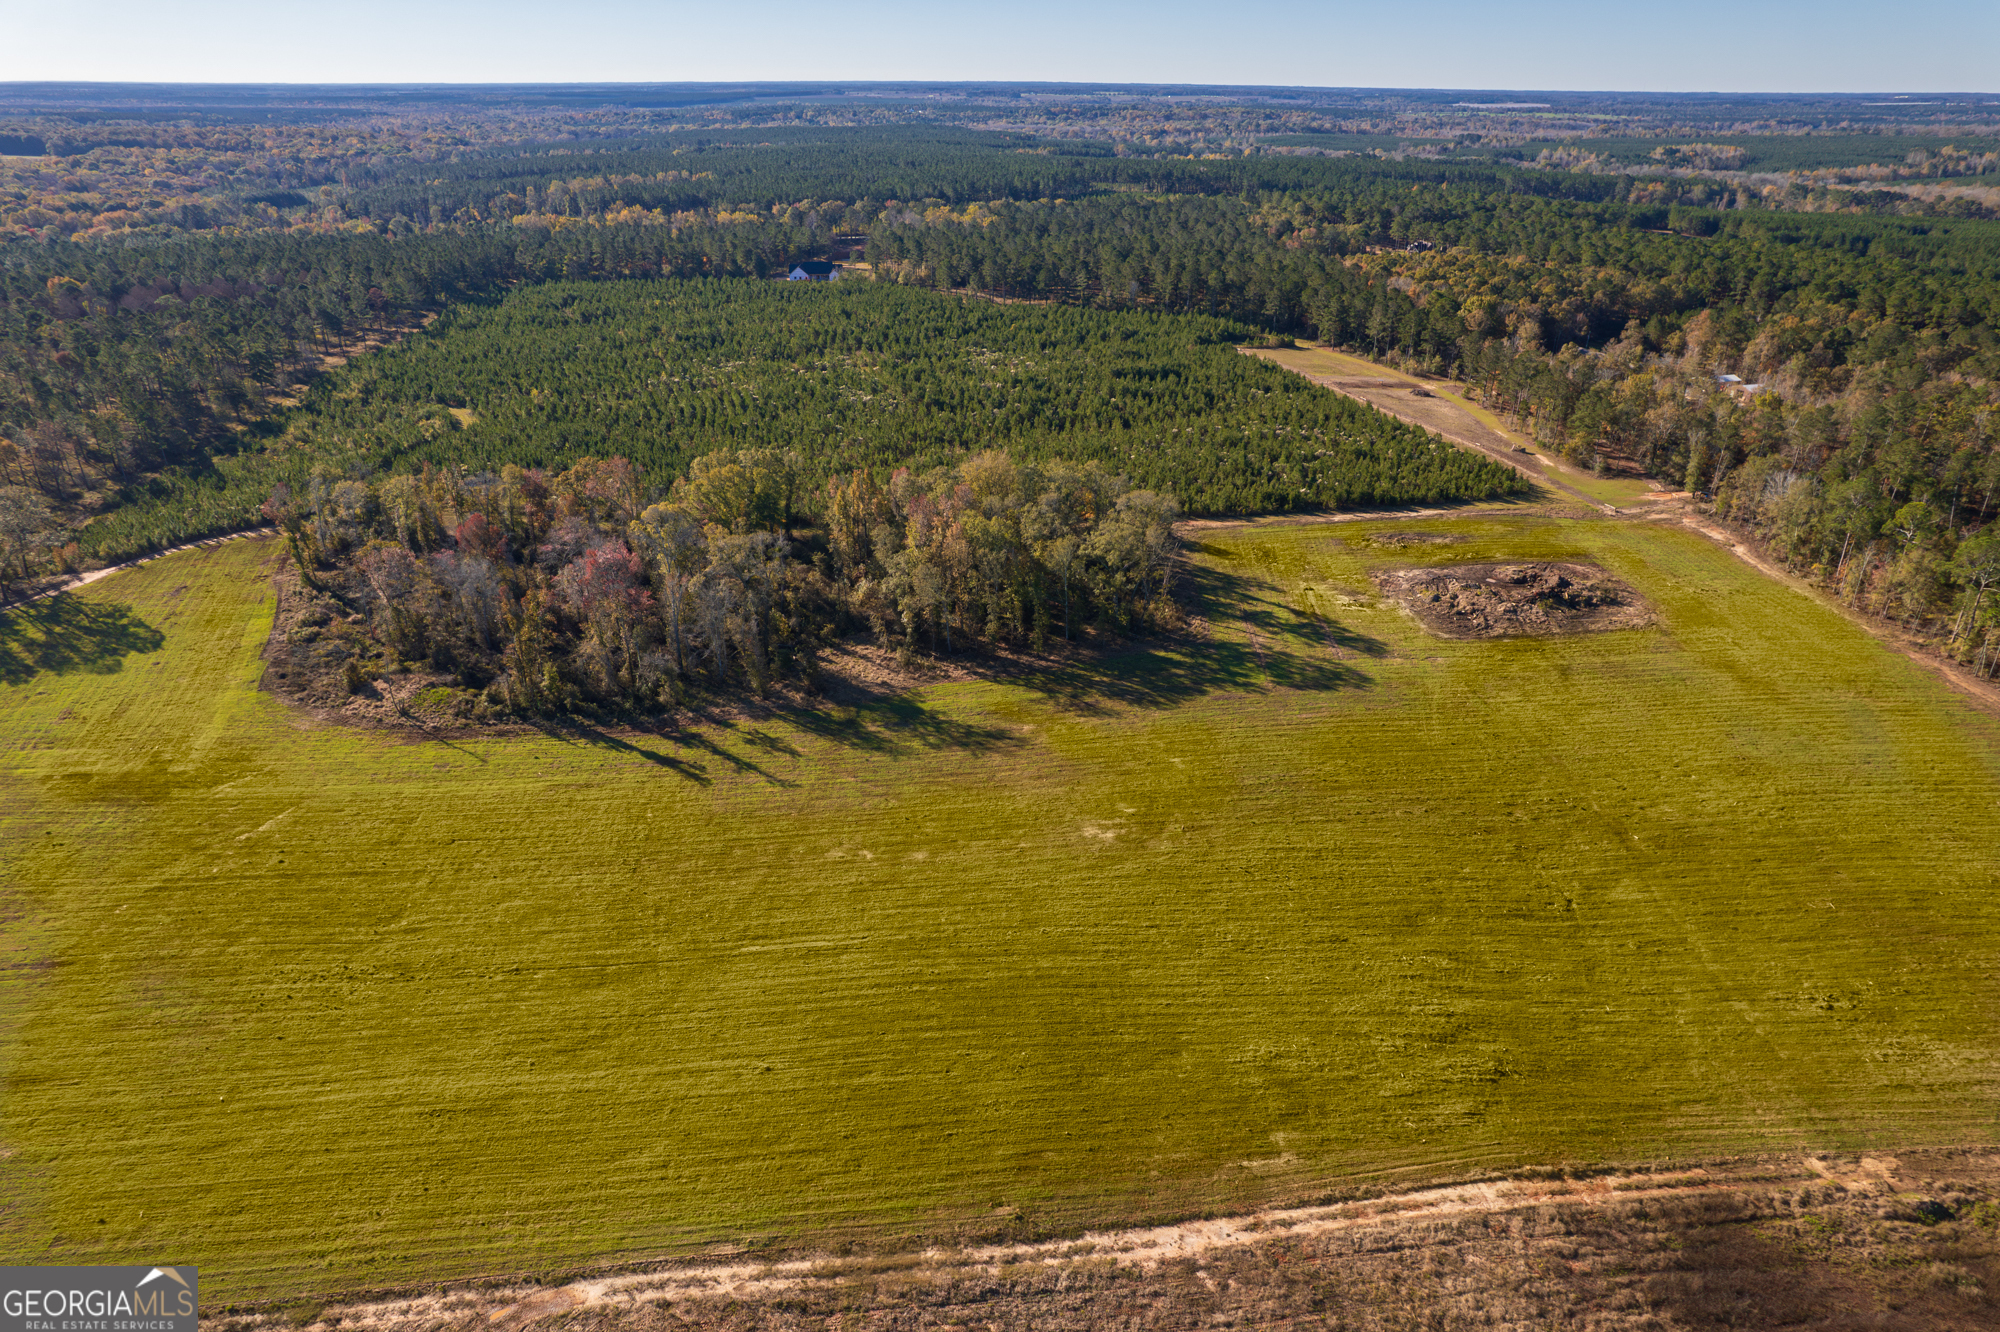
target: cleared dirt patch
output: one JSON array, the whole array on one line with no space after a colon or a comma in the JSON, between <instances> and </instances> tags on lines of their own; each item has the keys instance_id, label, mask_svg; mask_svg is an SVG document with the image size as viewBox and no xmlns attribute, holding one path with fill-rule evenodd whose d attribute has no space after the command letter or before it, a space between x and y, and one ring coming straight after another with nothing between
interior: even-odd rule
<instances>
[{"instance_id":1,"label":"cleared dirt patch","mask_svg":"<svg viewBox=\"0 0 2000 1332\"><path fill-rule=\"evenodd\" d=\"M1067 1329L1346 1328L1353 1332L1485 1332L1496 1327L1582 1332L1664 1332L1751 1327L1961 1329L2000 1326L1995 1159L1980 1149L1745 1159L1650 1170L1543 1171L1408 1192L1069 1237L949 1241L918 1250L735 1253L582 1275L561 1286L492 1280L307 1306L247 1308L210 1317L221 1332L678 1332L688 1329Z\"/></svg>"},{"instance_id":2,"label":"cleared dirt patch","mask_svg":"<svg viewBox=\"0 0 2000 1332\"><path fill-rule=\"evenodd\" d=\"M1366 545L1388 548L1400 548L1460 544L1469 539L1462 535L1413 530L1372 534L1360 539Z\"/></svg>"},{"instance_id":3,"label":"cleared dirt patch","mask_svg":"<svg viewBox=\"0 0 2000 1332\"><path fill-rule=\"evenodd\" d=\"M1526 439L1509 432L1492 413L1453 391L1450 381L1434 378L1426 382L1413 375L1323 347L1290 349L1242 349L1244 354L1271 362L1405 422L1425 428L1451 442L1493 458L1564 495L1608 511L1637 497L1644 486L1640 481L1587 477L1530 448Z\"/></svg>"},{"instance_id":4,"label":"cleared dirt patch","mask_svg":"<svg viewBox=\"0 0 2000 1332\"><path fill-rule=\"evenodd\" d=\"M1427 630L1440 637L1462 639L1583 634L1638 627L1651 623L1654 613L1634 589L1597 566L1565 562L1471 563L1455 566L1378 571L1374 576L1382 591L1414 614Z\"/></svg>"}]
</instances>

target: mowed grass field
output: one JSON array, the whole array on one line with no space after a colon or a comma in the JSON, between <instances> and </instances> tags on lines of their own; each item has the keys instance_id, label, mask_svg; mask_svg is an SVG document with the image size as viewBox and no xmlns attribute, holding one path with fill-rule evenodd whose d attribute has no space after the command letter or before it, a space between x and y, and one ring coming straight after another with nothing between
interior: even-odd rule
<instances>
[{"instance_id":1,"label":"mowed grass field","mask_svg":"<svg viewBox=\"0 0 2000 1332\"><path fill-rule=\"evenodd\" d=\"M257 690L275 545L250 540L165 558L0 626L0 786L6 914L0 988L0 1262L199 1262L210 1303L678 1252L707 1244L978 1228L1025 1231L1243 1206L1366 1182L1556 1161L1652 1160L1738 1150L1993 1141L2000 1088L2000 738L1993 723L1834 614L1677 529L1519 514L1417 523L1467 540L1411 552L1369 544L1393 522L1208 529L1194 558L1208 642L1140 649L1039 678L933 687L904 700L655 735L413 738L312 724ZM1557 556L1601 561L1657 602L1659 628L1564 641L1441 642L1368 592L1370 565Z\"/></svg>"}]
</instances>

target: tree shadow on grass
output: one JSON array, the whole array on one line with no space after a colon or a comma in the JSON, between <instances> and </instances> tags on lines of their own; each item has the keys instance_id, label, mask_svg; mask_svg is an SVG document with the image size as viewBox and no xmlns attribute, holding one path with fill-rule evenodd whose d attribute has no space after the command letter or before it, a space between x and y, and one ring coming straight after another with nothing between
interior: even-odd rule
<instances>
[{"instance_id":1,"label":"tree shadow on grass","mask_svg":"<svg viewBox=\"0 0 2000 1332\"><path fill-rule=\"evenodd\" d=\"M618 736L604 729L575 721L559 722L543 719L530 723L544 735L558 742L604 749L643 759L701 786L713 784L703 764L655 749ZM672 731L665 726L640 724L634 728L659 737L693 745L734 761L734 756L722 751L697 733ZM738 761L736 766L754 771L774 782L784 783L752 765Z\"/></svg>"},{"instance_id":2,"label":"tree shadow on grass","mask_svg":"<svg viewBox=\"0 0 2000 1332\"><path fill-rule=\"evenodd\" d=\"M1283 643L1310 663L1321 646L1372 658L1386 657L1390 652L1390 644L1336 621L1307 606L1294 606L1285 600L1280 589L1263 580L1238 572L1212 567L1196 567L1190 578L1195 598L1205 613L1220 618L1240 619L1256 635L1272 643ZM1313 687L1304 683L1293 687Z\"/></svg>"},{"instance_id":3,"label":"tree shadow on grass","mask_svg":"<svg viewBox=\"0 0 2000 1332\"><path fill-rule=\"evenodd\" d=\"M533 720L528 724L548 738L565 744L589 746L641 758L699 785L712 785L711 766L716 763L782 788L796 787L797 783L766 768L752 754L800 759L804 752L784 736L722 711L697 706L686 722L631 715L617 720L618 729L663 742L659 748L575 718ZM983 753L1019 746L1023 739L1004 729L960 721L929 710L919 700L900 694L866 692L855 705L775 705L759 711L762 719L781 721L820 738L882 755L949 749ZM710 729L740 742L746 753L717 742ZM668 746L691 752L698 757L666 752Z\"/></svg>"},{"instance_id":4,"label":"tree shadow on grass","mask_svg":"<svg viewBox=\"0 0 2000 1332\"><path fill-rule=\"evenodd\" d=\"M922 751L952 750L974 754L987 754L1017 748L1026 742L1021 736L1000 727L969 722L937 713L909 694L860 689L858 701L845 706L788 707L778 713L790 724L817 737L852 748L887 756Z\"/></svg>"},{"instance_id":5,"label":"tree shadow on grass","mask_svg":"<svg viewBox=\"0 0 2000 1332\"><path fill-rule=\"evenodd\" d=\"M787 788L797 786L796 782L779 776L747 757L724 747L703 731L666 722L649 722L637 728L661 738L698 750L744 774L757 776L769 784ZM758 749L795 756L797 752L760 730L752 730L746 738L749 744ZM697 713L697 720L731 733L740 731L737 722L731 718Z\"/></svg>"},{"instance_id":6,"label":"tree shadow on grass","mask_svg":"<svg viewBox=\"0 0 2000 1332\"><path fill-rule=\"evenodd\" d=\"M1290 606L1273 585L1239 572L1197 565L1186 570L1195 612L1217 624L1236 621L1244 638L1177 636L1024 676L1017 682L1071 711L1106 712L1110 705L1165 709L1217 692L1264 693L1276 689L1310 692L1359 689L1373 685L1372 677L1334 654L1379 658L1389 655L1388 644L1319 615Z\"/></svg>"},{"instance_id":7,"label":"tree shadow on grass","mask_svg":"<svg viewBox=\"0 0 2000 1332\"><path fill-rule=\"evenodd\" d=\"M1301 617L1315 624L1323 637L1330 645L1341 650L1372 658L1387 657L1390 652L1389 645L1381 640L1339 623L1315 611L1307 609L1297 612Z\"/></svg>"},{"instance_id":8,"label":"tree shadow on grass","mask_svg":"<svg viewBox=\"0 0 2000 1332\"><path fill-rule=\"evenodd\" d=\"M1168 637L1051 668L1006 677L1008 682L1039 693L1069 711L1108 713L1113 705L1164 709L1215 692L1264 693L1276 690L1315 692L1368 688L1374 680L1342 657L1382 658L1390 653L1386 643L1313 612L1288 605L1279 589L1255 577L1206 565L1188 569L1188 581L1198 613L1242 626L1245 639ZM1018 749L1028 742L1023 736L1000 726L967 721L934 710L913 693L847 683L843 702L759 704L756 717L777 719L819 739L880 756L949 751L981 755ZM787 739L729 712L696 707L689 725L640 717L622 719L620 728L648 735L782 787L795 786L744 754L718 744L703 728L719 729L751 751L798 759L802 752ZM661 752L580 721L534 723L548 737L632 754L705 786L711 782L707 763Z\"/></svg>"},{"instance_id":9,"label":"tree shadow on grass","mask_svg":"<svg viewBox=\"0 0 2000 1332\"><path fill-rule=\"evenodd\" d=\"M130 605L99 603L61 594L12 608L0 614L0 683L22 685L40 674L113 674L122 670L127 656L158 651L165 643L165 633L137 617Z\"/></svg>"}]
</instances>

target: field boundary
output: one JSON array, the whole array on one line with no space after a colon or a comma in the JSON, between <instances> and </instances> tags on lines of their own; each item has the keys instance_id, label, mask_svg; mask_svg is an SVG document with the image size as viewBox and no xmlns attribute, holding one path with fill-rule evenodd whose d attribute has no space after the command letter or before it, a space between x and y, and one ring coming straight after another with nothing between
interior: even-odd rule
<instances>
[{"instance_id":1,"label":"field boundary","mask_svg":"<svg viewBox=\"0 0 2000 1332\"><path fill-rule=\"evenodd\" d=\"M1834 611L1893 650L1933 672L1983 710L2000 717L2000 685L1975 675L1923 645L1898 627L1844 603L1813 584L1790 573L1764 557L1746 538L1724 526L1713 526L1689 506L1671 505L1647 515L1647 520L1675 523L1709 540L1774 581Z\"/></svg>"},{"instance_id":2,"label":"field boundary","mask_svg":"<svg viewBox=\"0 0 2000 1332\"><path fill-rule=\"evenodd\" d=\"M1334 376L1319 374L1286 364L1272 356L1259 354L1269 349L1238 348L1241 353L1270 363L1384 414L1438 436L1455 445L1506 465L1532 481L1552 488L1595 509L1613 514L1627 511L1593 498L1558 477L1549 462L1524 444L1500 448L1399 409L1395 404L1378 401L1339 383ZM1432 396L1444 400L1505 441L1516 438L1494 419L1454 391L1422 378L1327 346L1306 348L1353 361L1371 373L1424 389ZM1526 449L1528 462L1515 449Z\"/></svg>"},{"instance_id":3,"label":"field boundary","mask_svg":"<svg viewBox=\"0 0 2000 1332\"><path fill-rule=\"evenodd\" d=\"M1982 710L2000 717L2000 684L1974 675L1922 645L1896 626L1847 605L1763 557L1743 536L1705 521L1687 506L1685 494L1663 494L1661 505L1641 511L1609 509L1611 515L1627 521L1674 523L1717 545L1768 578L1840 614L1879 642L1932 672ZM1349 511L1226 519L1187 519L1175 526L1184 536L1214 530L1374 521L1399 521L1440 517L1469 518L1509 512L1487 502L1460 508Z\"/></svg>"},{"instance_id":4,"label":"field boundary","mask_svg":"<svg viewBox=\"0 0 2000 1332\"><path fill-rule=\"evenodd\" d=\"M1675 523L1705 538L1769 578L1833 610L1892 649L1932 671L1983 710L2000 716L2000 684L1975 676L1916 642L1901 630L1842 603L1762 557L1741 535L1710 525L1672 501L1680 495L1661 495L1668 503L1646 511L1619 509L1571 491L1567 492L1614 517ZM1457 507L1426 507L1333 511L1321 514L1252 515L1243 517L1183 519L1175 528L1183 535L1207 530L1479 516L1488 511L1509 512L1488 500ZM0 602L0 613L65 593L172 554L217 546L234 540L275 536L276 526L264 525L176 546L100 569L72 576L60 584L25 597ZM910 682L905 689L919 688L936 681ZM1504 458L1532 478L1535 474ZM480 728L479 734L491 734L491 728ZM966 675L983 676L980 672L961 672Z\"/></svg>"},{"instance_id":5,"label":"field boundary","mask_svg":"<svg viewBox=\"0 0 2000 1332\"><path fill-rule=\"evenodd\" d=\"M1704 1160L1688 1165L1547 1171L1445 1184L1311 1205L1282 1207L1140 1227L1087 1231L1069 1238L964 1246L937 1245L905 1253L775 1252L759 1258L731 1252L581 1276L559 1285L469 1277L425 1289L322 1302L302 1324L296 1301L234 1307L237 1332L302 1332L309 1328L355 1328L373 1332L409 1332L456 1324L515 1331L547 1319L579 1313L620 1318L676 1302L737 1309L839 1290L866 1278L892 1275L903 1289L919 1283L970 1283L985 1287L1107 1266L1136 1278L1154 1277L1173 1264L1200 1264L1229 1250L1261 1249L1351 1231L1379 1231L1387 1245L1409 1242L1390 1236L1434 1223L1563 1208L1606 1213L1663 1200L1770 1195L1802 1185L1824 1184L1857 1198L1890 1198L1901 1192L1902 1160L1889 1151L1852 1154L1810 1152ZM1917 1148L1986 1160L1990 1148Z\"/></svg>"},{"instance_id":6,"label":"field boundary","mask_svg":"<svg viewBox=\"0 0 2000 1332\"><path fill-rule=\"evenodd\" d=\"M243 538L273 536L278 531L274 525L267 524L190 542L157 551L113 565L70 576L60 583L23 597L0 601L0 612L57 596L98 581L118 572L139 566L170 555L196 549L209 548Z\"/></svg>"}]
</instances>

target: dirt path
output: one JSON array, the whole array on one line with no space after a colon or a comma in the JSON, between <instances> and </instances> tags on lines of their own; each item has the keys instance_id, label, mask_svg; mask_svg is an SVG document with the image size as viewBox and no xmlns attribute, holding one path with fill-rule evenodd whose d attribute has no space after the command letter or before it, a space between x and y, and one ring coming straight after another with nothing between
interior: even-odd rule
<instances>
[{"instance_id":1,"label":"dirt path","mask_svg":"<svg viewBox=\"0 0 2000 1332\"><path fill-rule=\"evenodd\" d=\"M662 1263L647 1270L588 1277L559 1287L470 1283L404 1296L325 1305L312 1326L386 1332L414 1332L446 1325L515 1330L553 1316L592 1310L613 1316L676 1303L770 1306L892 1271L904 1283L1032 1284L1071 1270L1115 1268L1141 1280L1170 1264L1201 1266L1231 1250L1280 1245L1350 1231L1378 1231L1377 1247L1397 1245L1395 1236L1441 1220L1531 1212L1557 1203L1569 1209L1609 1210L1654 1200L1733 1193L1766 1195L1807 1182L1835 1184L1858 1195L1893 1193L1898 1187L1898 1158L1880 1154L1855 1158L1810 1155L1718 1162L1677 1171L1620 1171L1580 1180L1491 1180L1441 1186L1317 1206L1266 1209L1238 1216L1084 1234L1070 1239L922 1251L914 1254L842 1256L815 1254ZM270 1310L248 1320L248 1327L300 1328L285 1310Z\"/></svg>"},{"instance_id":2,"label":"dirt path","mask_svg":"<svg viewBox=\"0 0 2000 1332\"><path fill-rule=\"evenodd\" d=\"M1301 513L1241 518L1207 518L1185 519L1175 525L1176 532L1185 536L1205 532L1361 522L1394 521L1436 517L1465 518L1524 512L1540 512L1531 501L1481 501L1459 506L1419 508L1374 508L1359 510Z\"/></svg>"},{"instance_id":3,"label":"dirt path","mask_svg":"<svg viewBox=\"0 0 2000 1332\"><path fill-rule=\"evenodd\" d=\"M273 535L275 527L266 526L196 541L160 551L118 564L72 576L60 583L26 597L0 603L1 610L52 597L98 581L122 570L133 568L170 555L190 550L211 547L239 539Z\"/></svg>"},{"instance_id":4,"label":"dirt path","mask_svg":"<svg viewBox=\"0 0 2000 1332\"><path fill-rule=\"evenodd\" d=\"M2000 716L2000 684L1978 676L1928 649L1902 630L1826 595L1824 591L1768 560L1734 534L1708 522L1684 506L1673 505L1648 516L1653 520L1676 522L1719 545L1769 578L1835 611L1888 646L1939 676L1984 710Z\"/></svg>"},{"instance_id":5,"label":"dirt path","mask_svg":"<svg viewBox=\"0 0 2000 1332\"><path fill-rule=\"evenodd\" d=\"M1515 469L1531 480L1605 512L1620 512L1615 506L1590 496L1561 478L1555 465L1528 448L1527 442L1509 434L1486 414L1440 383L1315 347L1307 353L1322 359L1307 363L1300 353L1263 349L1243 349L1245 353L1269 361L1404 422L1416 426Z\"/></svg>"}]
</instances>

